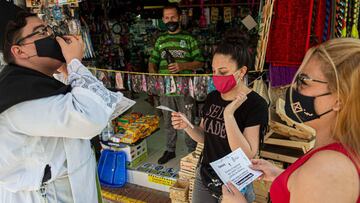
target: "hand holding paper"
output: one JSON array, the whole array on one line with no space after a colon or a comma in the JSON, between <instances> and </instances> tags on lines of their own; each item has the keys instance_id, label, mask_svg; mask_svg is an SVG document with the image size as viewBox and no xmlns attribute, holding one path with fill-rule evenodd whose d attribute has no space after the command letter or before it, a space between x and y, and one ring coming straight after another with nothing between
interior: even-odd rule
<instances>
[{"instance_id":1,"label":"hand holding paper","mask_svg":"<svg viewBox=\"0 0 360 203\"><path fill-rule=\"evenodd\" d=\"M220 178L224 184L230 182L236 187L238 191L240 191L259 177L263 174L258 171L252 170L249 166L252 164L243 151L239 148L224 157L220 159L210 163L211 166Z\"/></svg>"},{"instance_id":2,"label":"hand holding paper","mask_svg":"<svg viewBox=\"0 0 360 203\"><path fill-rule=\"evenodd\" d=\"M191 123L186 117L185 115L181 113L169 108L170 107L162 106L162 105L155 108L157 108L163 110L172 112L172 124L175 129L183 129L187 127L188 125L192 130L194 127Z\"/></svg>"}]
</instances>

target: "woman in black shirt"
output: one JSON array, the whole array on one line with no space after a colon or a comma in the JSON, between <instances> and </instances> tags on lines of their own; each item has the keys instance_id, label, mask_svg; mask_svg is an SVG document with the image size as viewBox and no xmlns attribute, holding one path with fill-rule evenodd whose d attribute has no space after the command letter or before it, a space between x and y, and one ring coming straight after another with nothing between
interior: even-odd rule
<instances>
[{"instance_id":1,"label":"woman in black shirt","mask_svg":"<svg viewBox=\"0 0 360 203\"><path fill-rule=\"evenodd\" d=\"M258 151L261 138L268 121L268 110L266 101L254 91L247 87L244 81L248 68L252 68L253 64L253 59L252 52L247 43L249 40L245 36L233 35L225 38L218 46L214 54L212 63L213 69L213 79L216 90L212 92L208 95L204 105L202 119L199 127L192 128L188 125L185 117L179 113L172 113L172 124L175 129L183 129L197 142L204 143L203 157L198 168L195 183L192 202L218 202L221 198L221 186L213 179L220 180L210 166L209 163L219 159L232 152L240 147L248 157L250 159L254 158ZM249 185L244 192L248 202L253 202L255 197L253 191L252 185Z\"/></svg>"}]
</instances>

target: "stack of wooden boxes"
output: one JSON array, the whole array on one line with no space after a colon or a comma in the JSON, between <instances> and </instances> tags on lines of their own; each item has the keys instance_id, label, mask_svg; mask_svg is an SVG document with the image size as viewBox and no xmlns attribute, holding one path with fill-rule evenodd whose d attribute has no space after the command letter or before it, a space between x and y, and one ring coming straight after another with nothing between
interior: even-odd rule
<instances>
[{"instance_id":1,"label":"stack of wooden boxes","mask_svg":"<svg viewBox=\"0 0 360 203\"><path fill-rule=\"evenodd\" d=\"M187 202L191 202L194 185L194 182L196 174L196 170L204 145L200 143L198 143L195 151L189 154L181 159L180 164L179 178L175 184L170 188L170 197L172 200L172 202L179 203Z\"/></svg>"}]
</instances>

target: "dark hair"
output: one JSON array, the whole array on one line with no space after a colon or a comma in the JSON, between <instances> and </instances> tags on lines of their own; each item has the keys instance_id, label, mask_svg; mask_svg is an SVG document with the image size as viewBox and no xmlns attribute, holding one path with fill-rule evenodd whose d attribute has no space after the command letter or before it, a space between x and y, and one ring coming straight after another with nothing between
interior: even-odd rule
<instances>
[{"instance_id":1,"label":"dark hair","mask_svg":"<svg viewBox=\"0 0 360 203\"><path fill-rule=\"evenodd\" d=\"M13 56L11 52L11 48L16 41L21 37L22 30L26 25L27 24L26 19L28 17L34 17L37 15L24 11L20 11L17 15L14 21L9 21L6 27L5 32L3 48L3 57L5 62L8 63L14 62L14 60Z\"/></svg>"},{"instance_id":2,"label":"dark hair","mask_svg":"<svg viewBox=\"0 0 360 203\"><path fill-rule=\"evenodd\" d=\"M166 4L163 8L163 12L165 9L176 9L177 12L179 16L180 16L182 12L181 11L180 6L179 8L178 4L174 3L170 3Z\"/></svg>"},{"instance_id":3,"label":"dark hair","mask_svg":"<svg viewBox=\"0 0 360 203\"><path fill-rule=\"evenodd\" d=\"M224 39L218 44L214 54L221 54L229 56L237 63L237 67L240 68L244 66L245 66L249 69L253 69L254 61L254 56L252 47L249 45L250 39L250 38L247 34L247 33L239 31L240 30L229 30L229 31L225 33Z\"/></svg>"}]
</instances>

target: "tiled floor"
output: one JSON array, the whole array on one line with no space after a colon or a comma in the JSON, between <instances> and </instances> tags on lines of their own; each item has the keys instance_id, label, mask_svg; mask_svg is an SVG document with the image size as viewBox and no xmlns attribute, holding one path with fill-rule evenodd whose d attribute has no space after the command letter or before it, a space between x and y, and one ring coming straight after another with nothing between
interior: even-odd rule
<instances>
[{"instance_id":1,"label":"tiled floor","mask_svg":"<svg viewBox=\"0 0 360 203\"><path fill-rule=\"evenodd\" d=\"M163 119L160 123L160 130L154 133L154 134L147 138L148 156L148 160L145 162L157 163L157 161L163 154L166 148L166 136L163 132ZM186 145L185 144L184 133L179 131L178 135L176 153L176 157L164 165L167 167L171 167L179 170L180 157L181 158L188 154ZM136 112L140 112L144 114L155 114L155 108L153 107L147 102L145 100L148 96L144 94L138 94L139 98L135 99L137 103L136 103L132 109L132 111Z\"/></svg>"}]
</instances>

